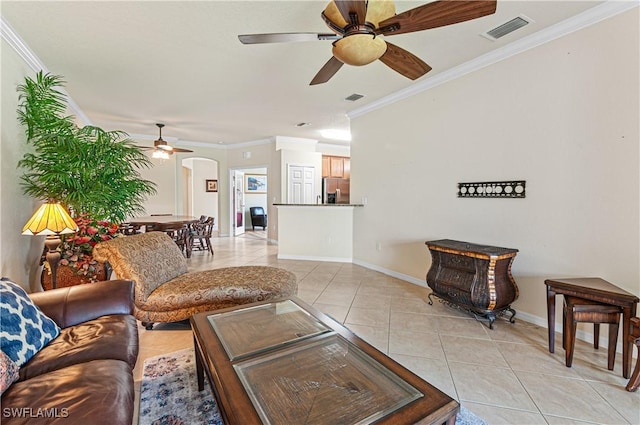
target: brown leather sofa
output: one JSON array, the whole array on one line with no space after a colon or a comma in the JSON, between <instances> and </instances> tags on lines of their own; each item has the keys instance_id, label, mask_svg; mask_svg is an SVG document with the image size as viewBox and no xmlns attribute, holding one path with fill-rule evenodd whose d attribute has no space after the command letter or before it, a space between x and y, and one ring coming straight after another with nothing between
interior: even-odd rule
<instances>
[{"instance_id":1,"label":"brown leather sofa","mask_svg":"<svg viewBox=\"0 0 640 425\"><path fill-rule=\"evenodd\" d=\"M133 371L138 353L138 329L133 313L133 282L125 280L113 280L29 294L31 298L47 316L56 322L61 329L60 335L41 350L20 368L20 378L3 393L1 399L0 422L4 425L27 424L54 424L131 425L134 411L134 390Z\"/></svg>"}]
</instances>

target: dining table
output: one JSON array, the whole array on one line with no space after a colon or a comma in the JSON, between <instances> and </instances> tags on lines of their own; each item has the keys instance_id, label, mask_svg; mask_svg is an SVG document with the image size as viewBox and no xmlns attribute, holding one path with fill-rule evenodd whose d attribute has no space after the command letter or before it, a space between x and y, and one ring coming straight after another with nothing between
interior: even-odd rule
<instances>
[{"instance_id":1,"label":"dining table","mask_svg":"<svg viewBox=\"0 0 640 425\"><path fill-rule=\"evenodd\" d=\"M171 224L186 225L195 223L199 221L198 217L183 215L153 215L149 216L145 216L132 219L128 223L133 226L146 227L161 227L164 225Z\"/></svg>"},{"instance_id":2,"label":"dining table","mask_svg":"<svg viewBox=\"0 0 640 425\"><path fill-rule=\"evenodd\" d=\"M162 231L170 235L183 251L189 259L191 256L191 250L190 226L199 221L198 217L183 215L152 215L135 218L129 221L129 226L137 229L143 228L147 231Z\"/></svg>"}]
</instances>

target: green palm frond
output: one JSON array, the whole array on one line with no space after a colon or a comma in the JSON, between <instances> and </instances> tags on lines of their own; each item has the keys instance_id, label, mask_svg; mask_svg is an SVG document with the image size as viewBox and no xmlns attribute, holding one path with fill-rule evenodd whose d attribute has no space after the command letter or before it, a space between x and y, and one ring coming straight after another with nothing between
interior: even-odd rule
<instances>
[{"instance_id":1,"label":"green palm frond","mask_svg":"<svg viewBox=\"0 0 640 425\"><path fill-rule=\"evenodd\" d=\"M95 219L120 223L130 216L144 212L144 202L148 196L156 193L156 184L142 178L139 171L144 168L150 168L152 164L146 155L133 144L126 133L119 131L107 131L95 126L78 127L73 116L67 114L67 98L59 89L66 84L61 77L39 72L34 80L27 77L24 84L18 86L19 98L18 120L25 128L28 143L34 150L25 154L17 165L25 171L20 180L24 194L43 200L54 199L61 202L77 214L87 213Z\"/></svg>"}]
</instances>

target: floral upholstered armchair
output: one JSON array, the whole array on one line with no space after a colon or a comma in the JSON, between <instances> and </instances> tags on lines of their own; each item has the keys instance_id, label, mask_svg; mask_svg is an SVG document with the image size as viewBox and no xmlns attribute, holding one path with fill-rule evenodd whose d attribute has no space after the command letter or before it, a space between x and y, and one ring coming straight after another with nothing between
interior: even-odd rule
<instances>
[{"instance_id":1,"label":"floral upholstered armchair","mask_svg":"<svg viewBox=\"0 0 640 425\"><path fill-rule=\"evenodd\" d=\"M154 322L173 322L187 319L196 313L260 301L280 298L297 294L296 276L290 272L279 268L263 266L254 266L232 267L193 272L188 272L187 261L171 238L162 232L148 232L141 234L117 238L97 244L94 248L93 255L99 261L108 262L118 279L129 279L135 281L134 315L148 330L153 327Z\"/></svg>"}]
</instances>

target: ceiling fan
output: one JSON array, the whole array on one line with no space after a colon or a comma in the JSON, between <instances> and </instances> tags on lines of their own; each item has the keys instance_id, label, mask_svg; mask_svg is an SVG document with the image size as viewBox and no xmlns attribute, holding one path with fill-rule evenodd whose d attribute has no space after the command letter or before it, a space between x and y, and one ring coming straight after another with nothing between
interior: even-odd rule
<instances>
[{"instance_id":1,"label":"ceiling fan","mask_svg":"<svg viewBox=\"0 0 640 425\"><path fill-rule=\"evenodd\" d=\"M311 81L310 85L325 83L345 64L357 66L367 65L378 59L397 72L410 79L415 80L430 71L431 67L411 53L382 39L381 35L388 36L413 32L450 25L493 14L496 10L497 0L439 0L396 14L394 0L331 0L320 16L334 33L284 33L239 35L239 40L244 44L253 44L323 40L333 40L332 58L325 64Z\"/></svg>"},{"instance_id":2,"label":"ceiling fan","mask_svg":"<svg viewBox=\"0 0 640 425\"><path fill-rule=\"evenodd\" d=\"M149 147L139 147L145 149L153 149L152 158L167 159L175 152L180 152L184 153L193 152L192 150L174 147L170 145L164 140L162 138L162 128L166 125L161 123L156 123L156 125L159 129L159 139L154 140L154 144L153 148Z\"/></svg>"}]
</instances>

